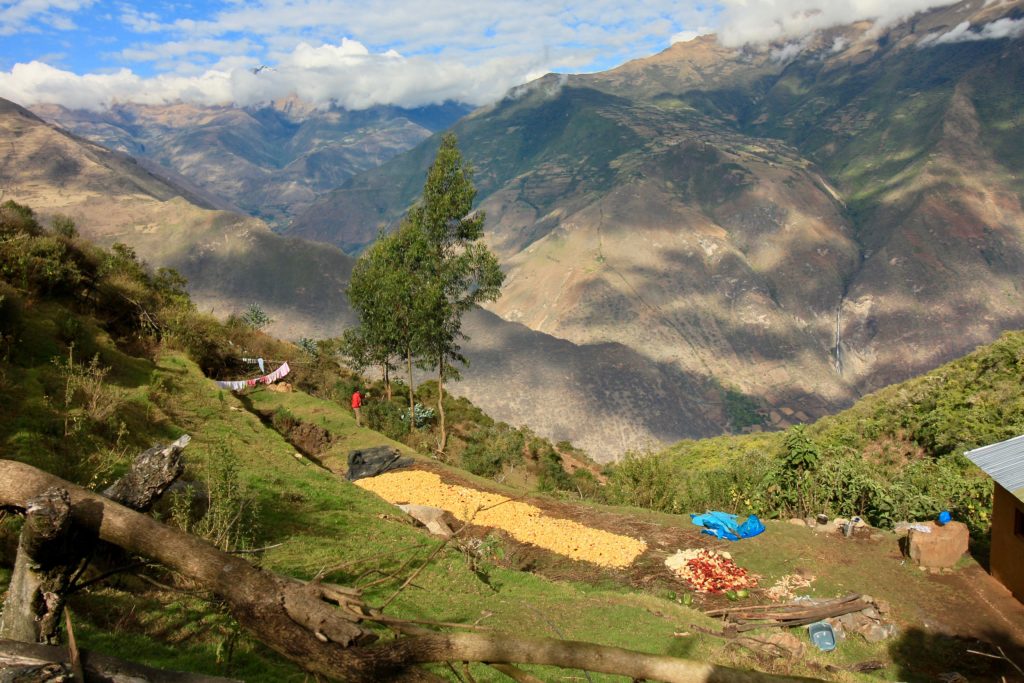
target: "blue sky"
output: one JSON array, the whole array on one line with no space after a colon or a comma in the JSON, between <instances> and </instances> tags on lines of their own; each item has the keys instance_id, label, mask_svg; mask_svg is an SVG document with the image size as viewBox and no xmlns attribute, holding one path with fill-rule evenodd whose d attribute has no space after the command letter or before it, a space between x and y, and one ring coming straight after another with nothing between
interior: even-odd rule
<instances>
[{"instance_id":1,"label":"blue sky","mask_svg":"<svg viewBox=\"0 0 1024 683\"><path fill-rule=\"evenodd\" d=\"M249 104L294 93L320 103L332 100L357 108L385 102L411 106L453 98L479 105L498 97L509 88L550 71L579 72L603 70L666 48L674 41L717 30L728 44L784 39L822 26L864 18L894 19L925 7L949 3L941 0L848 0L842 3L819 0L641 0L624 4L619 0L394 0L379 2L347 0L244 0L135 3L106 0L0 0L0 95L25 104L48 101L98 109L115 101L228 103ZM272 67L253 75L259 64Z\"/></svg>"}]
</instances>

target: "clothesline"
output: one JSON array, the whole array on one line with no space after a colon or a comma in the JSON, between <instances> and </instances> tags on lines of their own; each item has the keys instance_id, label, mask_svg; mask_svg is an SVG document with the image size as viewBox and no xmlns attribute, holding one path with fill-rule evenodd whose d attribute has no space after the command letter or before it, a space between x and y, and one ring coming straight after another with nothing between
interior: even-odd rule
<instances>
[{"instance_id":1,"label":"clothesline","mask_svg":"<svg viewBox=\"0 0 1024 683\"><path fill-rule=\"evenodd\" d=\"M271 384L289 374L290 370L289 364L286 360L279 368L273 372L258 378L244 380L228 381L222 381L214 380L218 387L232 391L240 391L246 388L254 387L258 384Z\"/></svg>"}]
</instances>

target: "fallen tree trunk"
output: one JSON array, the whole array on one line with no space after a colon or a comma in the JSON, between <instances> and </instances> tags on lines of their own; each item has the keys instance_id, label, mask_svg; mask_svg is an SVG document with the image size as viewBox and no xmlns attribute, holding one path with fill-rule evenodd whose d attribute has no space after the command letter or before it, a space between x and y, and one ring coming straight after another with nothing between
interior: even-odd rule
<instances>
[{"instance_id":1,"label":"fallen tree trunk","mask_svg":"<svg viewBox=\"0 0 1024 683\"><path fill-rule=\"evenodd\" d=\"M311 672L352 681L385 680L406 674L416 677L408 668L417 664L451 661L553 665L669 682L730 681L749 683L795 680L593 644L549 639L520 638L507 634L482 635L441 633L403 637L369 646L378 637L367 627L375 615L354 589L298 581L266 572L193 536L174 530L152 519L28 465L0 459L0 506L24 508L25 501L53 486L63 486L69 491L74 522L94 531L100 539L157 562L192 579L224 600L239 623L271 648Z\"/></svg>"},{"instance_id":2,"label":"fallen tree trunk","mask_svg":"<svg viewBox=\"0 0 1024 683\"><path fill-rule=\"evenodd\" d=\"M80 650L81 660L87 675L100 677L113 683L238 683L233 679L157 669L107 656ZM12 680L18 680L12 674L24 674L26 670L57 664L56 673L69 673L70 654L65 647L26 643L10 640L0 640L0 683L4 683L9 672Z\"/></svg>"}]
</instances>

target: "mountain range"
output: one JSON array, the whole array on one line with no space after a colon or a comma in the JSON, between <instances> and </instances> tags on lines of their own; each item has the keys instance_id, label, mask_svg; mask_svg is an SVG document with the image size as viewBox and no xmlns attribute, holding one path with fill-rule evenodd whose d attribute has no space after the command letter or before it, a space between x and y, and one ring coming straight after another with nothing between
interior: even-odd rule
<instances>
[{"instance_id":1,"label":"mountain range","mask_svg":"<svg viewBox=\"0 0 1024 683\"><path fill-rule=\"evenodd\" d=\"M1024 168L1024 55L1022 3L969 1L924 13L882 31L866 21L774 46L727 48L708 35L604 73L569 76L550 75L512 91L501 101L463 118L452 128L476 171L481 206L488 214L489 239L509 274L504 294L490 309L501 317L579 344L615 340L649 359L755 398L771 414L817 417L853 401L859 395L935 366L1024 323L1022 175ZM438 141L434 138L372 170L355 176L300 214L286 232L343 246L365 242L374 225L397 220L412 201Z\"/></svg>"},{"instance_id":2,"label":"mountain range","mask_svg":"<svg viewBox=\"0 0 1024 683\"><path fill-rule=\"evenodd\" d=\"M648 443L805 421L838 409L868 391L925 370L1024 323L1024 211L1022 207L1024 56L1022 3L969 1L921 14L882 31L867 22L772 46L729 48L708 35L601 74L544 76L453 123L465 156L474 164L490 242L508 275L503 298L468 321L470 368L457 389L497 417L582 446L603 461ZM276 320L275 333L293 337L335 334L353 320L342 292L356 253L415 202L442 129L463 112L457 104L414 113L389 110L316 112L293 100L257 109L124 106L97 115L39 106L35 110L75 133L62 132L12 103L0 107L0 143L13 149L0 170L3 194L48 213L69 213L92 238L131 243L148 262L180 269L200 305L225 315L258 300Z\"/></svg>"},{"instance_id":3,"label":"mountain range","mask_svg":"<svg viewBox=\"0 0 1024 683\"><path fill-rule=\"evenodd\" d=\"M383 105L355 112L338 107L314 108L293 97L255 107L207 106L181 103L165 106L122 103L103 111L73 110L57 105L37 105L32 110L41 118L110 149L127 153L161 174L200 186L221 200L224 207L252 214L274 227L284 225L319 196L359 172L367 170L423 141L435 132L443 130L469 111L468 106L451 102L411 109Z\"/></svg>"}]
</instances>

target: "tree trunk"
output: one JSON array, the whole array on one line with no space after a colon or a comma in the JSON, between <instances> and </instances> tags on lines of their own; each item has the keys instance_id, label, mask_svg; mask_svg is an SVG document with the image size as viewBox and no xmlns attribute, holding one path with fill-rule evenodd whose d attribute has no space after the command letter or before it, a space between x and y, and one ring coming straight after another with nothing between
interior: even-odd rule
<instances>
[{"instance_id":1,"label":"tree trunk","mask_svg":"<svg viewBox=\"0 0 1024 683\"><path fill-rule=\"evenodd\" d=\"M392 389L390 377L390 368L389 361L385 361L382 365L382 371L385 388L386 398L389 402L392 398Z\"/></svg>"},{"instance_id":2,"label":"tree trunk","mask_svg":"<svg viewBox=\"0 0 1024 683\"><path fill-rule=\"evenodd\" d=\"M269 647L311 672L352 681L380 681L416 673L407 671L410 666L431 662L462 661L551 665L678 683L713 681L720 683L754 683L798 680L730 669L724 667L586 643L533 638L497 633L490 635L441 633L400 638L369 646L377 637L362 625L379 614L361 601L358 590L316 583L304 583L264 571L193 536L165 526L151 518L25 464L0 459L0 507L26 508L26 502L53 487L65 486L70 497L72 522L103 540L160 563L188 577L223 599L236 619Z\"/></svg>"},{"instance_id":3,"label":"tree trunk","mask_svg":"<svg viewBox=\"0 0 1024 683\"><path fill-rule=\"evenodd\" d=\"M30 643L45 643L52 644L56 642L71 574L71 563L81 557L72 549L70 529L72 524L71 501L68 491L58 485L24 500L25 520L20 536L15 564L0 624L0 637Z\"/></svg>"},{"instance_id":4,"label":"tree trunk","mask_svg":"<svg viewBox=\"0 0 1024 683\"><path fill-rule=\"evenodd\" d=\"M153 446L137 457L133 463L131 470L103 492L104 496L136 511L143 512L150 510L153 505L184 471L184 459L181 453L192 439L187 434L170 444Z\"/></svg>"},{"instance_id":5,"label":"tree trunk","mask_svg":"<svg viewBox=\"0 0 1024 683\"><path fill-rule=\"evenodd\" d=\"M442 358L438 364L438 402L439 428L439 440L438 449L440 453L444 454L447 444L447 439L446 424L444 406L444 390L443 386L444 376L444 363Z\"/></svg>"},{"instance_id":6,"label":"tree trunk","mask_svg":"<svg viewBox=\"0 0 1024 683\"><path fill-rule=\"evenodd\" d=\"M415 401L414 390L413 367L413 360L411 347L407 351L407 366L409 381L409 433L412 433L415 423L415 416L414 411Z\"/></svg>"}]
</instances>

